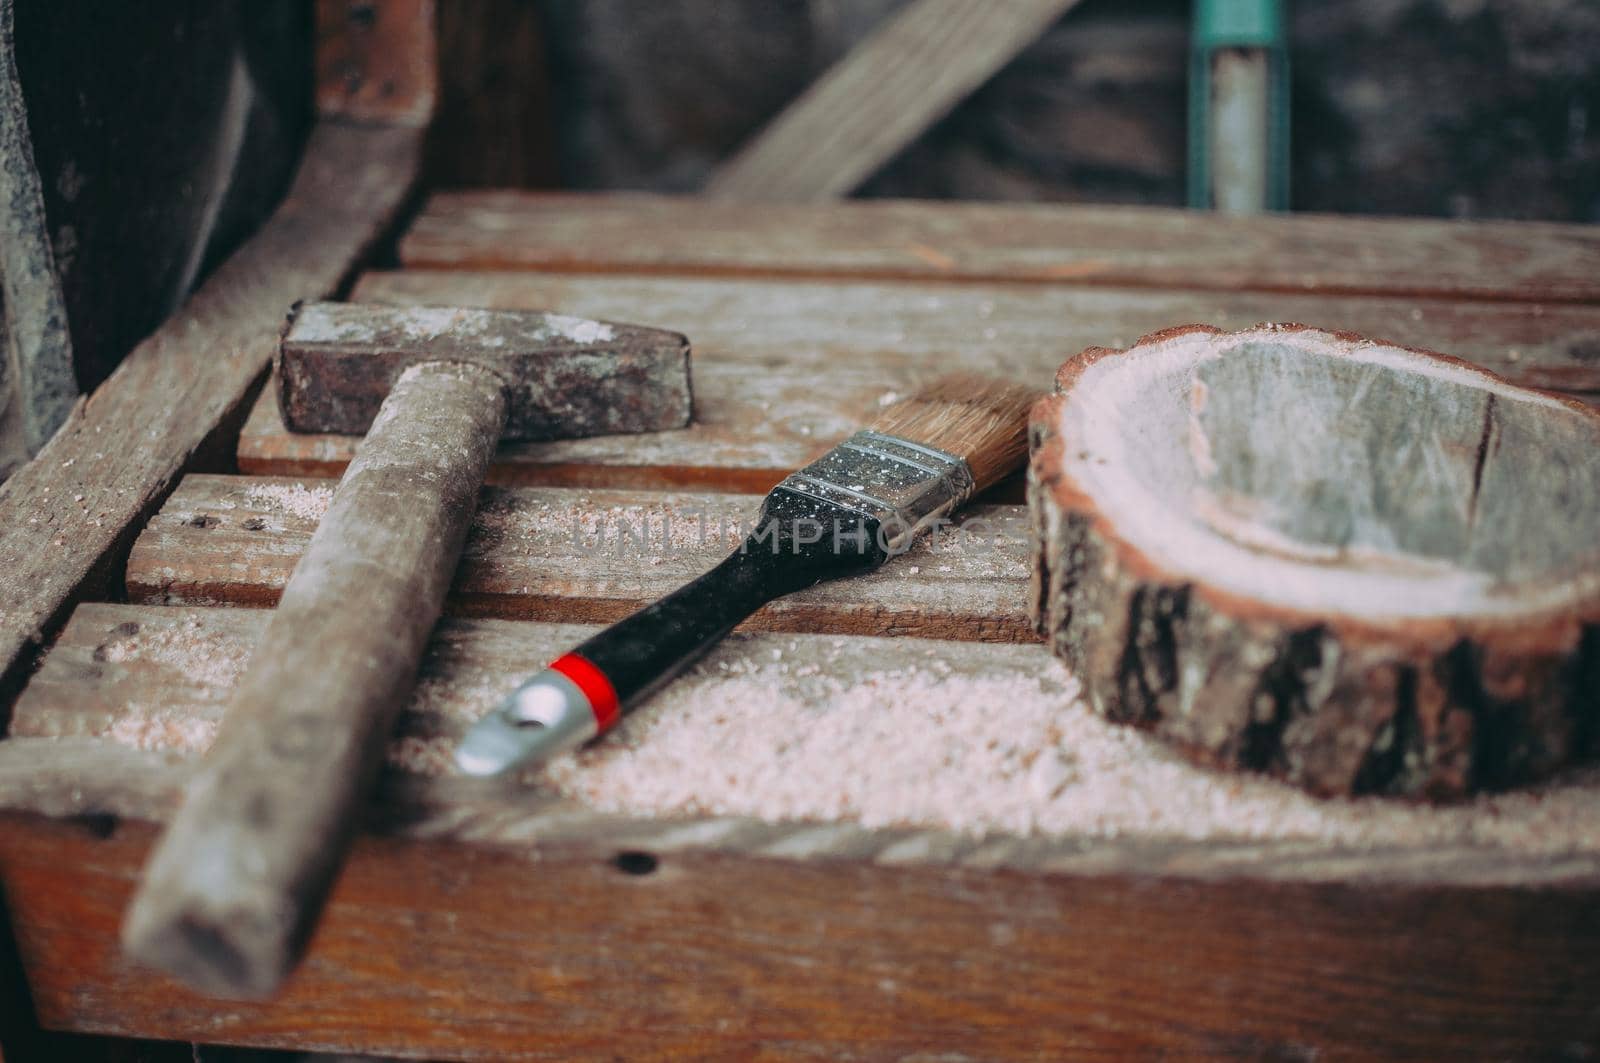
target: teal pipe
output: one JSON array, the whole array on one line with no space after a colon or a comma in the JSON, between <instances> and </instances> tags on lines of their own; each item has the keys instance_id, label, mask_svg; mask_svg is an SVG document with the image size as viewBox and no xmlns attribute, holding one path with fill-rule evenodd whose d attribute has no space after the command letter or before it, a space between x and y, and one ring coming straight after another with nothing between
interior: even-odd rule
<instances>
[{"instance_id":1,"label":"teal pipe","mask_svg":"<svg viewBox=\"0 0 1600 1063\"><path fill-rule=\"evenodd\" d=\"M1284 0L1195 0L1190 67L1188 194L1191 207L1222 210L1238 213L1289 209L1289 60Z\"/></svg>"}]
</instances>

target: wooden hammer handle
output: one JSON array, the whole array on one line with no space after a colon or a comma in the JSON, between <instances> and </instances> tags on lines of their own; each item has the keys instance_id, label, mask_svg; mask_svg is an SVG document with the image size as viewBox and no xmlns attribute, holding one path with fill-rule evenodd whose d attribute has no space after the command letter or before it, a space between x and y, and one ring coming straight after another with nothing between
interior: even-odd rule
<instances>
[{"instance_id":1,"label":"wooden hammer handle","mask_svg":"<svg viewBox=\"0 0 1600 1063\"><path fill-rule=\"evenodd\" d=\"M224 996L259 997L273 993L299 957L343 860L378 768L393 721L411 691L427 637L441 610L507 409L504 383L491 369L434 361L411 367L400 377L337 489L254 654L214 743L152 856L123 928L124 947L136 960L167 970L205 992Z\"/></svg>"}]
</instances>

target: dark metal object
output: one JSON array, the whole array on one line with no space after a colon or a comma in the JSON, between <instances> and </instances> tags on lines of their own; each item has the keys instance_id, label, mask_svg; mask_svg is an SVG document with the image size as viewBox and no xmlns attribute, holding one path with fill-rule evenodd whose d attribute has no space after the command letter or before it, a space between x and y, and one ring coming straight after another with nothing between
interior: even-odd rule
<instances>
[{"instance_id":1,"label":"dark metal object","mask_svg":"<svg viewBox=\"0 0 1600 1063\"><path fill-rule=\"evenodd\" d=\"M487 366L507 381L510 408L505 438L540 440L682 428L690 419L689 344L682 335L645 327L599 322L555 314L448 307L390 307L320 302L300 308L278 354L279 401L286 426L295 431L358 434L367 431L395 380L410 364L443 360Z\"/></svg>"}]
</instances>

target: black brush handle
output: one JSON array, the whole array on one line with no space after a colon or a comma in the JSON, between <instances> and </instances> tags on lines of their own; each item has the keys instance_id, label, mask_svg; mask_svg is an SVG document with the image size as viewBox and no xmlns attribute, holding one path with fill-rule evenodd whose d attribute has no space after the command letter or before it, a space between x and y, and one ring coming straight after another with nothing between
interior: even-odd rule
<instances>
[{"instance_id":1,"label":"black brush handle","mask_svg":"<svg viewBox=\"0 0 1600 1063\"><path fill-rule=\"evenodd\" d=\"M819 582L875 568L889 557L873 518L779 488L768 496L756 532L737 550L703 576L597 634L520 686L495 713L476 724L457 749L457 764L470 774L491 775L556 754L610 728L622 715L693 663L743 620L770 601Z\"/></svg>"},{"instance_id":2,"label":"black brush handle","mask_svg":"<svg viewBox=\"0 0 1600 1063\"><path fill-rule=\"evenodd\" d=\"M884 555L873 547L876 528L863 517L841 510L818 515L816 502L804 498L775 496L767 501L756 534L717 566L680 589L615 624L578 646L574 652L606 674L623 709L641 700L688 667L739 624L764 605L788 593L880 564Z\"/></svg>"},{"instance_id":3,"label":"black brush handle","mask_svg":"<svg viewBox=\"0 0 1600 1063\"><path fill-rule=\"evenodd\" d=\"M642 699L697 660L725 635L761 607L787 591L780 588L770 554L750 551L747 547L737 551L702 576L588 639L572 651L601 671L610 682L618 700L626 707ZM794 566L807 566L804 558L781 559Z\"/></svg>"}]
</instances>

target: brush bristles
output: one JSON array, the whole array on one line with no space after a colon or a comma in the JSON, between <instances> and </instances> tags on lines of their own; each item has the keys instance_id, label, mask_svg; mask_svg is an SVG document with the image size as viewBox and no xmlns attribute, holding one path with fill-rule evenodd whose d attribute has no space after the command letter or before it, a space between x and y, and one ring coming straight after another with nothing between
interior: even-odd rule
<instances>
[{"instance_id":1,"label":"brush bristles","mask_svg":"<svg viewBox=\"0 0 1600 1063\"><path fill-rule=\"evenodd\" d=\"M888 407L869 427L874 430L938 449L965 459L972 471L977 490L981 491L1021 466L1027 454L1027 418L1030 407L1040 394L1031 389L983 375L953 374L939 378L915 394Z\"/></svg>"}]
</instances>

